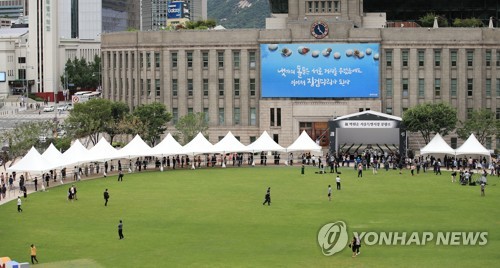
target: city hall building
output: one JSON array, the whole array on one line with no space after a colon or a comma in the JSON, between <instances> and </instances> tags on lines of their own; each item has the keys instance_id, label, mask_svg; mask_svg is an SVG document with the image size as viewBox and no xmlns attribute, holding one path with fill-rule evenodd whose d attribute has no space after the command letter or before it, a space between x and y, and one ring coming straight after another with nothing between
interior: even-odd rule
<instances>
[{"instance_id":1,"label":"city hall building","mask_svg":"<svg viewBox=\"0 0 500 268\"><path fill-rule=\"evenodd\" d=\"M310 0L286 1L271 0L272 17L266 20L266 29L196 30L109 33L102 36L103 82L103 97L113 100L125 102L132 108L142 104L157 102L164 103L174 117L167 131L173 131L176 120L189 113L204 112L209 123L209 141L216 142L230 130L243 144L249 144L265 130L284 147L290 145L304 129L325 147L328 142L328 120L367 109L401 117L404 111L418 104L445 102L457 109L459 120L465 120L474 109L489 108L500 117L500 31L494 27L474 28L430 28L386 27L384 13L364 13L361 0L308 1ZM411 148L424 147L423 140L408 141ZM455 134L445 138L454 146L459 143ZM493 137L485 145L489 148L500 143Z\"/></svg>"}]
</instances>

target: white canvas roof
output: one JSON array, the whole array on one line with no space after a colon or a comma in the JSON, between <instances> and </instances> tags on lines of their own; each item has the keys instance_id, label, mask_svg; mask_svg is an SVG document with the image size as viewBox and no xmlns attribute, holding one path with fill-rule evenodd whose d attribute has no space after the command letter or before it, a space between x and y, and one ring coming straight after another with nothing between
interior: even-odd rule
<instances>
[{"instance_id":1,"label":"white canvas roof","mask_svg":"<svg viewBox=\"0 0 500 268\"><path fill-rule=\"evenodd\" d=\"M317 144L310 137L306 132L307 131L303 131L299 136L291 145L287 147L287 152L302 151L311 151L320 152L322 148L322 147Z\"/></svg>"},{"instance_id":2,"label":"white canvas roof","mask_svg":"<svg viewBox=\"0 0 500 268\"><path fill-rule=\"evenodd\" d=\"M136 157L146 156L150 155L151 149L151 147L146 144L139 135L136 135L128 144L121 149L117 151L116 158L123 158L130 159Z\"/></svg>"},{"instance_id":3,"label":"white canvas roof","mask_svg":"<svg viewBox=\"0 0 500 268\"><path fill-rule=\"evenodd\" d=\"M420 150L420 154L423 155L433 155L438 154L455 155L455 150L453 149L447 144L439 133L437 133L429 143Z\"/></svg>"},{"instance_id":4,"label":"white canvas roof","mask_svg":"<svg viewBox=\"0 0 500 268\"><path fill-rule=\"evenodd\" d=\"M465 141L463 145L456 149L456 155L485 155L490 156L490 152L478 141L474 134L471 134L467 140Z\"/></svg>"},{"instance_id":5,"label":"white canvas roof","mask_svg":"<svg viewBox=\"0 0 500 268\"><path fill-rule=\"evenodd\" d=\"M246 147L252 152L271 151L285 151L285 149L278 144L271 138L267 132L268 131L264 131L258 139L251 144Z\"/></svg>"},{"instance_id":6,"label":"white canvas roof","mask_svg":"<svg viewBox=\"0 0 500 268\"><path fill-rule=\"evenodd\" d=\"M21 172L33 172L42 173L51 169L52 164L42 157L38 151L33 147L32 147L28 153L20 160L12 166L7 168L7 171L12 172L12 171Z\"/></svg>"},{"instance_id":7,"label":"white canvas roof","mask_svg":"<svg viewBox=\"0 0 500 268\"><path fill-rule=\"evenodd\" d=\"M54 167L58 167L58 168L76 164L81 164L79 163L87 162L87 157L88 151L81 143L78 139L76 139L72 146L66 151L64 152L57 163Z\"/></svg>"},{"instance_id":8,"label":"white canvas roof","mask_svg":"<svg viewBox=\"0 0 500 268\"><path fill-rule=\"evenodd\" d=\"M117 150L112 146L109 143L103 136L95 146L88 150L87 159L88 162L102 162L117 158Z\"/></svg>"},{"instance_id":9,"label":"white canvas roof","mask_svg":"<svg viewBox=\"0 0 500 268\"><path fill-rule=\"evenodd\" d=\"M55 164L57 164L58 160L59 162L62 156L62 153L51 143L49 146L42 155L43 158L49 162Z\"/></svg>"},{"instance_id":10,"label":"white canvas roof","mask_svg":"<svg viewBox=\"0 0 500 268\"><path fill-rule=\"evenodd\" d=\"M208 153L215 153L218 151L215 151L214 146L205 138L201 132L199 133L198 133L196 137L187 144L183 146L182 152L179 154L194 155Z\"/></svg>"},{"instance_id":11,"label":"white canvas roof","mask_svg":"<svg viewBox=\"0 0 500 268\"><path fill-rule=\"evenodd\" d=\"M170 133L168 133L166 137L158 144L153 148L151 150L151 154L149 155L156 156L166 156L179 154L182 150L183 147L176 141Z\"/></svg>"},{"instance_id":12,"label":"white canvas roof","mask_svg":"<svg viewBox=\"0 0 500 268\"><path fill-rule=\"evenodd\" d=\"M229 131L224 138L214 145L215 150L223 153L242 152L249 152L248 148L246 146L236 139L234 135Z\"/></svg>"}]
</instances>

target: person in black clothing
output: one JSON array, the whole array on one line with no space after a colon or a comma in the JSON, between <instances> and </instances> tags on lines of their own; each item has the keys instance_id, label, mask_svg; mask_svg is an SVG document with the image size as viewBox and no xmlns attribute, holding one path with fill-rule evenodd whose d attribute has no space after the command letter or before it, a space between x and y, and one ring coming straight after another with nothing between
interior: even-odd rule
<instances>
[{"instance_id":1,"label":"person in black clothing","mask_svg":"<svg viewBox=\"0 0 500 268\"><path fill-rule=\"evenodd\" d=\"M267 202L268 206L270 206L271 200L270 191L270 187L268 187L265 197L265 199L263 204L264 206Z\"/></svg>"},{"instance_id":2,"label":"person in black clothing","mask_svg":"<svg viewBox=\"0 0 500 268\"><path fill-rule=\"evenodd\" d=\"M50 175L47 173L46 172L45 179L46 183L46 187L49 187Z\"/></svg>"},{"instance_id":3,"label":"person in black clothing","mask_svg":"<svg viewBox=\"0 0 500 268\"><path fill-rule=\"evenodd\" d=\"M106 206L107 206L108 200L110 196L108 192L108 189L106 189L104 193L105 205Z\"/></svg>"},{"instance_id":4,"label":"person in black clothing","mask_svg":"<svg viewBox=\"0 0 500 268\"><path fill-rule=\"evenodd\" d=\"M38 180L36 176L34 179L34 186L36 192L37 190L38 184Z\"/></svg>"},{"instance_id":5,"label":"person in black clothing","mask_svg":"<svg viewBox=\"0 0 500 268\"><path fill-rule=\"evenodd\" d=\"M124 238L123 233L123 225L122 220L119 221L118 230L119 238L120 240Z\"/></svg>"},{"instance_id":6,"label":"person in black clothing","mask_svg":"<svg viewBox=\"0 0 500 268\"><path fill-rule=\"evenodd\" d=\"M123 181L123 179L124 175L122 170L120 168L118 176L118 181Z\"/></svg>"}]
</instances>

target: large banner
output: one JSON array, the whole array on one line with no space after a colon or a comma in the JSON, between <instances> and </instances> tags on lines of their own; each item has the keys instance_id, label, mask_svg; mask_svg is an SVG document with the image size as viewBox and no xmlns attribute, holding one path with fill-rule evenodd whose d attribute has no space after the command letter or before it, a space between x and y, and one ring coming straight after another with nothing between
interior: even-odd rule
<instances>
[{"instance_id":1,"label":"large banner","mask_svg":"<svg viewBox=\"0 0 500 268\"><path fill-rule=\"evenodd\" d=\"M333 98L357 97L368 98L379 98L379 44L373 43L356 43L342 44L322 43L320 44L261 44L261 61L262 97Z\"/></svg>"},{"instance_id":2,"label":"large banner","mask_svg":"<svg viewBox=\"0 0 500 268\"><path fill-rule=\"evenodd\" d=\"M179 2L170 2L168 3L167 16L168 19L177 19L182 17L182 7L184 2L181 2L177 1Z\"/></svg>"}]
</instances>

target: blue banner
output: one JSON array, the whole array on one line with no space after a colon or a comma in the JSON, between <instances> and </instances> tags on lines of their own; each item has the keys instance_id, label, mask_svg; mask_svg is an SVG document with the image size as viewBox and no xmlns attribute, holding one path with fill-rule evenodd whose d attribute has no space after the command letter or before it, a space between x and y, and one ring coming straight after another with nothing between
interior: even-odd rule
<instances>
[{"instance_id":1,"label":"blue banner","mask_svg":"<svg viewBox=\"0 0 500 268\"><path fill-rule=\"evenodd\" d=\"M320 44L261 44L261 61L262 97L321 98L347 98L351 97L366 98L379 98L379 43L358 43L340 44L322 43Z\"/></svg>"},{"instance_id":2,"label":"blue banner","mask_svg":"<svg viewBox=\"0 0 500 268\"><path fill-rule=\"evenodd\" d=\"M182 6L184 2L169 2L168 5L167 14L167 18L170 19L178 19L182 17Z\"/></svg>"}]
</instances>

